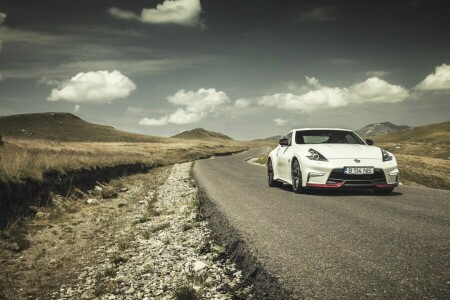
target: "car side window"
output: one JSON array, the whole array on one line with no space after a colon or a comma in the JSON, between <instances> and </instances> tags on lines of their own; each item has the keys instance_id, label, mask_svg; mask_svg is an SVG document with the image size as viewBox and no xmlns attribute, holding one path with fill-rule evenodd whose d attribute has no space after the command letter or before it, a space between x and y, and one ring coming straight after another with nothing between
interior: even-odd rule
<instances>
[{"instance_id":1,"label":"car side window","mask_svg":"<svg viewBox=\"0 0 450 300\"><path fill-rule=\"evenodd\" d=\"M291 146L292 144L292 134L294 133L290 132L290 133L286 135L288 136L286 136L288 140L288 145Z\"/></svg>"}]
</instances>

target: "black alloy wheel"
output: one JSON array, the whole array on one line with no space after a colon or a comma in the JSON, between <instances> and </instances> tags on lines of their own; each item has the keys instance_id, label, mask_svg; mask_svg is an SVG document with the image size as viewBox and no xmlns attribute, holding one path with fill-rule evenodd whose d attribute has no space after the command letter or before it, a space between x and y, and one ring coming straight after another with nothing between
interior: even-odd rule
<instances>
[{"instance_id":1,"label":"black alloy wheel","mask_svg":"<svg viewBox=\"0 0 450 300\"><path fill-rule=\"evenodd\" d=\"M267 169L268 185L271 187L278 187L282 185L282 183L276 180L274 180L274 173L271 159L268 160Z\"/></svg>"},{"instance_id":2,"label":"black alloy wheel","mask_svg":"<svg viewBox=\"0 0 450 300\"><path fill-rule=\"evenodd\" d=\"M301 172L300 165L297 159L294 159L291 170L292 178L292 183L293 189L295 193L301 193L303 192L302 181L302 176Z\"/></svg>"}]
</instances>

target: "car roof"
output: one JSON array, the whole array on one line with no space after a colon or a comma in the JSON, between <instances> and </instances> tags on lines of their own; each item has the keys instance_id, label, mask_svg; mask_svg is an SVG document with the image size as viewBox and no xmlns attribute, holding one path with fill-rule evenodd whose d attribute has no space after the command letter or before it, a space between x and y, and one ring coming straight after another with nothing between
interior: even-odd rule
<instances>
[{"instance_id":1,"label":"car roof","mask_svg":"<svg viewBox=\"0 0 450 300\"><path fill-rule=\"evenodd\" d=\"M353 132L354 131L349 129L335 128L297 128L299 129L294 129L290 131L298 131L315 130L336 130L345 131L349 131Z\"/></svg>"}]
</instances>

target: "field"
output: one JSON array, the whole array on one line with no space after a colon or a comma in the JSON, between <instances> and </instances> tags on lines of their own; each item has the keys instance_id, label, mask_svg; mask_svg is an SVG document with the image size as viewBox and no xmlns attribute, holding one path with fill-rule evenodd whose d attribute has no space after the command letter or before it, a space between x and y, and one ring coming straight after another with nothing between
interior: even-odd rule
<instances>
[{"instance_id":1,"label":"field","mask_svg":"<svg viewBox=\"0 0 450 300\"><path fill-rule=\"evenodd\" d=\"M213 155L217 155L240 151L248 149L248 143L229 141L190 141L171 139L167 139L163 142L153 143L138 143L116 142L107 143L95 142L60 142L54 141L12 138L4 137L4 146L0 148L0 181L18 181L23 178L42 179L44 173L55 171L62 173L83 168L87 169L101 167L140 163L150 166L158 166L165 165L203 158Z\"/></svg>"},{"instance_id":2,"label":"field","mask_svg":"<svg viewBox=\"0 0 450 300\"><path fill-rule=\"evenodd\" d=\"M398 161L399 167L401 173L400 177L403 184L409 185L424 186L433 188L450 190L450 145L446 144L420 143L409 142L404 142L394 143L384 142L376 143L376 145L393 153Z\"/></svg>"}]
</instances>

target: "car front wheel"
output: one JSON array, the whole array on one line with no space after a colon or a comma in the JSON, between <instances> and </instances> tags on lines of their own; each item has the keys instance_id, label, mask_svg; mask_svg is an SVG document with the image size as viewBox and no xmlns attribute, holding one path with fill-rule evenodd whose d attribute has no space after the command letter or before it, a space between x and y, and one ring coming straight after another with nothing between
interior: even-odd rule
<instances>
[{"instance_id":1,"label":"car front wheel","mask_svg":"<svg viewBox=\"0 0 450 300\"><path fill-rule=\"evenodd\" d=\"M268 167L267 171L268 185L271 187L278 187L282 185L282 183L276 180L274 180L274 172L272 162L270 158L268 161L267 167Z\"/></svg>"},{"instance_id":2,"label":"car front wheel","mask_svg":"<svg viewBox=\"0 0 450 300\"><path fill-rule=\"evenodd\" d=\"M303 192L302 181L302 176L301 172L300 165L297 159L295 159L292 165L291 171L292 177L292 183L293 189L295 193L301 193Z\"/></svg>"}]
</instances>

